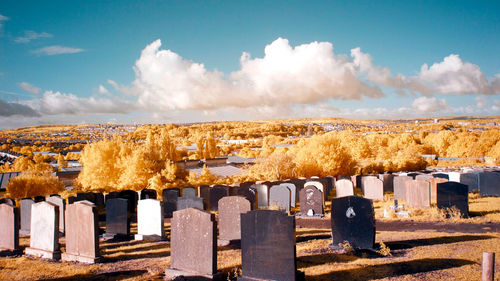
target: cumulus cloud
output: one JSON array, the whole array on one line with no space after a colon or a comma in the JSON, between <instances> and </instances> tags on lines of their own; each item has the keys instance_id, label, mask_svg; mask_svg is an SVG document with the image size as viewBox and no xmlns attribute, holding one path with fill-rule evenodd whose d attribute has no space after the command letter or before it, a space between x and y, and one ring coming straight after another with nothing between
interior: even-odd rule
<instances>
[{"instance_id":1,"label":"cumulus cloud","mask_svg":"<svg viewBox=\"0 0 500 281\"><path fill-rule=\"evenodd\" d=\"M82 52L86 50L79 48L66 47L66 46L53 45L55 46L49 46L38 49L31 51L34 54L43 55L47 55L51 56L53 55L68 54L72 54Z\"/></svg>"},{"instance_id":2,"label":"cumulus cloud","mask_svg":"<svg viewBox=\"0 0 500 281\"><path fill-rule=\"evenodd\" d=\"M24 36L21 36L14 39L14 42L19 43L29 43L30 41L42 38L49 38L53 37L53 35L49 33L45 32L37 33L38 32L28 30L24 32Z\"/></svg>"},{"instance_id":3,"label":"cumulus cloud","mask_svg":"<svg viewBox=\"0 0 500 281\"><path fill-rule=\"evenodd\" d=\"M103 85L99 85L99 86L98 90L100 94L108 94L110 93Z\"/></svg>"},{"instance_id":4,"label":"cumulus cloud","mask_svg":"<svg viewBox=\"0 0 500 281\"><path fill-rule=\"evenodd\" d=\"M414 100L412 104L412 108L420 112L427 113L442 111L448 108L448 106L445 100L443 99L438 99L435 97L427 97L423 96L418 98Z\"/></svg>"},{"instance_id":5,"label":"cumulus cloud","mask_svg":"<svg viewBox=\"0 0 500 281\"><path fill-rule=\"evenodd\" d=\"M37 112L30 107L25 105L19 104L20 103L7 102L1 99L0 100L0 116L2 117L17 116L26 116L30 117L41 116Z\"/></svg>"},{"instance_id":6,"label":"cumulus cloud","mask_svg":"<svg viewBox=\"0 0 500 281\"><path fill-rule=\"evenodd\" d=\"M0 28L4 27L3 26L3 22L9 20L9 18L1 14L0 15Z\"/></svg>"},{"instance_id":7,"label":"cumulus cloud","mask_svg":"<svg viewBox=\"0 0 500 281\"><path fill-rule=\"evenodd\" d=\"M142 106L160 109L184 109L207 110L230 106L241 107L301 104L308 104L331 99L354 99L359 100L366 96L376 98L384 96L383 92L377 87L363 82L357 77L355 64L346 55L336 55L333 51L333 44L326 42L318 42L292 47L286 39L279 38L265 48L264 58L251 58L250 54L244 52L240 59L241 69L225 77L223 73L216 70L208 71L203 64L190 61L169 50L160 50L161 41L157 40L146 47L142 52L134 67L136 78L133 84L139 94L138 101Z\"/></svg>"},{"instance_id":8,"label":"cumulus cloud","mask_svg":"<svg viewBox=\"0 0 500 281\"><path fill-rule=\"evenodd\" d=\"M36 95L40 93L41 89L26 82L20 82L18 85L24 90L32 94Z\"/></svg>"}]
</instances>

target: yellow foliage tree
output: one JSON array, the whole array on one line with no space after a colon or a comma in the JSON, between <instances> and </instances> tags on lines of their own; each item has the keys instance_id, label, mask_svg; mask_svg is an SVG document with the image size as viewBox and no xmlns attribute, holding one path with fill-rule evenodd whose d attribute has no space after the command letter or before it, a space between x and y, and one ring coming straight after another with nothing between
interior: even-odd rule
<instances>
[{"instance_id":1,"label":"yellow foliage tree","mask_svg":"<svg viewBox=\"0 0 500 281\"><path fill-rule=\"evenodd\" d=\"M15 199L30 198L37 196L43 196L58 193L64 191L64 184L58 180L58 178L49 172L43 172L39 173L31 171L27 172L24 172L20 175L14 178L10 179L8 185L6 186L7 196Z\"/></svg>"}]
</instances>

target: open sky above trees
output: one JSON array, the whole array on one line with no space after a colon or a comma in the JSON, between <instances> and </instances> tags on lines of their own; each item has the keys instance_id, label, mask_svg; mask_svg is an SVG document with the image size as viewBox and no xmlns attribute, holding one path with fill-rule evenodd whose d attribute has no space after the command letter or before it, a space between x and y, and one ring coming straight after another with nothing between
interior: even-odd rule
<instances>
[{"instance_id":1,"label":"open sky above trees","mask_svg":"<svg viewBox=\"0 0 500 281\"><path fill-rule=\"evenodd\" d=\"M333 116L363 119L446 116L500 116L500 3L495 1L386 1L382 2L356 1L315 2L305 1L105 1L0 1L0 129L51 123L155 123Z\"/></svg>"}]
</instances>

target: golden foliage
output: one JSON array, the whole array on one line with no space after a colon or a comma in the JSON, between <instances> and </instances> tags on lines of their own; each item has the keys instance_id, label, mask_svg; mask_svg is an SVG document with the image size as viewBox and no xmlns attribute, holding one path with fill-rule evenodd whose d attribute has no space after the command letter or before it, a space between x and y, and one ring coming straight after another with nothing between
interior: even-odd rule
<instances>
[{"instance_id":1,"label":"golden foliage","mask_svg":"<svg viewBox=\"0 0 500 281\"><path fill-rule=\"evenodd\" d=\"M16 199L22 199L22 198L48 195L58 193L64 190L64 184L59 181L57 177L49 172L38 172L30 171L28 172L24 172L20 175L14 178L10 179L8 185L6 186L7 196Z\"/></svg>"}]
</instances>

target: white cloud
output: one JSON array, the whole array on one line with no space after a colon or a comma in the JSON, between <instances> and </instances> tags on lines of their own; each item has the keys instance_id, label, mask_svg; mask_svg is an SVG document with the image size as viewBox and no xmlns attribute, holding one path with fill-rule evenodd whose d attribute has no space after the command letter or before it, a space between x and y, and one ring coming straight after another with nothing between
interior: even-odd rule
<instances>
[{"instance_id":1,"label":"white cloud","mask_svg":"<svg viewBox=\"0 0 500 281\"><path fill-rule=\"evenodd\" d=\"M412 106L413 109L423 113L429 113L441 111L445 110L449 108L445 100L443 99L438 99L435 97L427 97L423 96L418 98L413 101Z\"/></svg>"},{"instance_id":2,"label":"white cloud","mask_svg":"<svg viewBox=\"0 0 500 281\"><path fill-rule=\"evenodd\" d=\"M39 116L41 115L31 108L31 107L17 103L9 102L3 101L5 100L0 99L0 117L19 116L28 116L30 117Z\"/></svg>"},{"instance_id":3,"label":"white cloud","mask_svg":"<svg viewBox=\"0 0 500 281\"><path fill-rule=\"evenodd\" d=\"M51 55L68 54L72 54L82 52L86 50L80 48L64 47L66 46L53 45L55 46L50 46L31 51L32 53L42 55Z\"/></svg>"},{"instance_id":4,"label":"white cloud","mask_svg":"<svg viewBox=\"0 0 500 281\"><path fill-rule=\"evenodd\" d=\"M226 76L217 70L209 71L201 64L190 61L169 50L160 50L161 41L157 40L147 46L142 52L134 67L136 78L133 84L139 95L138 101L143 107L160 109L184 109L207 110L231 106L237 107L270 106L277 104L284 106L295 104L308 104L331 99L361 99L365 97L380 97L385 96L380 89L362 82L357 76L355 65L347 56L334 54L332 43L325 42L305 44L292 48L286 39L279 38L265 48L265 57L252 59L248 53L243 53L240 60L241 69Z\"/></svg>"},{"instance_id":5,"label":"white cloud","mask_svg":"<svg viewBox=\"0 0 500 281\"><path fill-rule=\"evenodd\" d=\"M26 82L20 82L18 85L24 90L32 94L36 95L40 93L41 89Z\"/></svg>"},{"instance_id":6,"label":"white cloud","mask_svg":"<svg viewBox=\"0 0 500 281\"><path fill-rule=\"evenodd\" d=\"M107 94L111 93L102 85L99 85L99 86L98 90L100 94Z\"/></svg>"},{"instance_id":7,"label":"white cloud","mask_svg":"<svg viewBox=\"0 0 500 281\"><path fill-rule=\"evenodd\" d=\"M1 14L0 15L0 30L3 26L3 22L9 20L9 18Z\"/></svg>"},{"instance_id":8,"label":"white cloud","mask_svg":"<svg viewBox=\"0 0 500 281\"><path fill-rule=\"evenodd\" d=\"M24 32L24 36L21 36L14 39L14 42L19 43L28 43L33 40L35 40L41 38L49 38L53 37L53 35L46 32L36 33L38 32L28 30Z\"/></svg>"}]
</instances>

